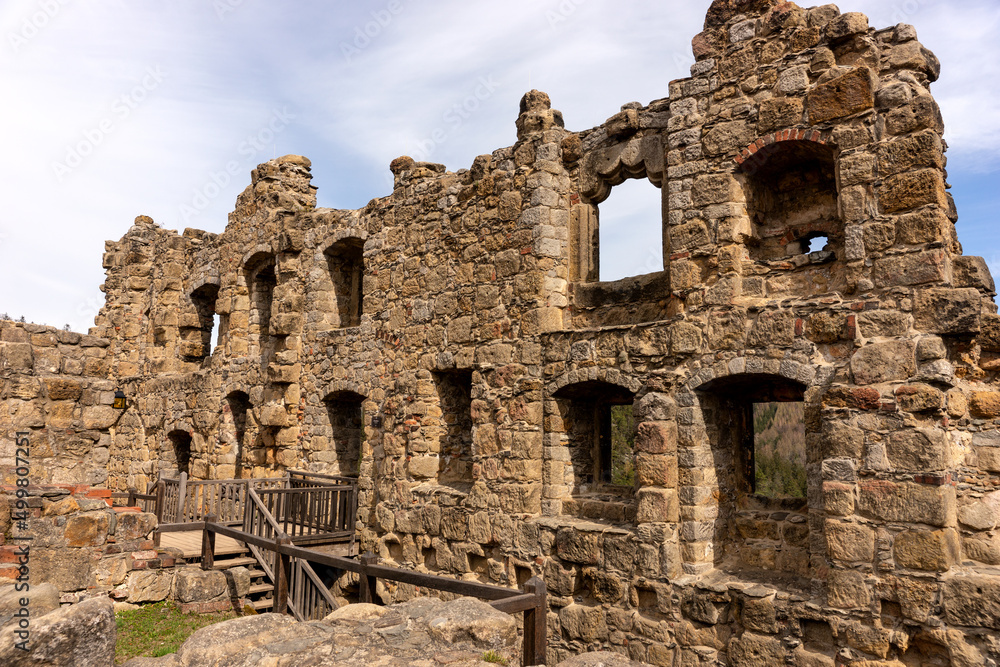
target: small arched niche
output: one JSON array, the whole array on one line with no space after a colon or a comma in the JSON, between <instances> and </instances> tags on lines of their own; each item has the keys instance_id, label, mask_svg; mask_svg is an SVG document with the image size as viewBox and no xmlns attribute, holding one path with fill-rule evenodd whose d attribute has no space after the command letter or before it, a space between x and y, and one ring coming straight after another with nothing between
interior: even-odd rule
<instances>
[{"instance_id":1,"label":"small arched niche","mask_svg":"<svg viewBox=\"0 0 1000 667\"><path fill-rule=\"evenodd\" d=\"M314 453L318 462L336 466L335 474L346 476L358 476L363 444L365 435L364 431L363 404L365 397L354 392L345 390L328 394L324 399L329 426L329 435L327 442L329 449Z\"/></svg>"},{"instance_id":2,"label":"small arched niche","mask_svg":"<svg viewBox=\"0 0 1000 667\"><path fill-rule=\"evenodd\" d=\"M362 313L364 264L363 257L364 241L359 238L349 237L332 244L324 253L333 290L333 321L336 328L358 327Z\"/></svg>"},{"instance_id":3,"label":"small arched niche","mask_svg":"<svg viewBox=\"0 0 1000 667\"><path fill-rule=\"evenodd\" d=\"M822 264L844 256L844 229L839 214L834 150L829 146L816 141L795 140L775 142L762 148L740 166L738 173L744 184L748 212L755 232L749 250L750 259L763 262L791 260L797 268L809 264ZM811 242L818 237L825 237L826 242L822 248L810 249Z\"/></svg>"},{"instance_id":4,"label":"small arched niche","mask_svg":"<svg viewBox=\"0 0 1000 667\"><path fill-rule=\"evenodd\" d=\"M256 344L261 360L262 367L266 367L274 352L275 342L271 334L270 323L275 289L277 281L274 255L269 253L262 252L254 254L245 264L245 277L250 303L250 310L248 318L249 333L249 341L252 346Z\"/></svg>"}]
</instances>

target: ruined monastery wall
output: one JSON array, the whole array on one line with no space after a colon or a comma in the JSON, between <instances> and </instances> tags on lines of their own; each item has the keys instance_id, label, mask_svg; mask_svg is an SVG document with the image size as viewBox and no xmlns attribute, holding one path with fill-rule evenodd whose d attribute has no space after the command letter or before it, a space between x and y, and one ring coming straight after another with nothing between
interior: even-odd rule
<instances>
[{"instance_id":1,"label":"ruined monastery wall","mask_svg":"<svg viewBox=\"0 0 1000 667\"><path fill-rule=\"evenodd\" d=\"M124 389L131 406L93 445L108 449L108 487L141 489L158 475L184 470L197 479L274 475L289 467L360 477L358 522L362 546L399 565L512 586L543 575L551 595L550 658L602 647L659 665L969 665L1000 661L1000 491L1000 327L993 281L982 258L963 256L955 233L956 207L947 191L942 118L929 90L941 66L908 25L875 30L863 14L768 0L716 0L694 45L692 77L672 82L664 100L627 104L600 127L572 133L543 92L526 93L517 120L517 141L456 172L401 156L392 162L393 192L356 211L317 208L308 159L291 155L258 166L222 234L166 231L144 216L105 255L107 302L90 333L109 342L104 366L87 371L93 386ZM663 193L663 271L600 282L600 205L625 179L646 179ZM806 451L804 498L763 494L755 475L753 404L800 403ZM20 378L44 374L15 359L29 332L4 324L4 419L42 434L54 425L43 393L14 397ZM623 478L608 436L621 406L633 406L632 477ZM32 401L47 416L23 423L21 401ZM402 586L382 591L386 600L414 593Z\"/></svg>"}]
</instances>

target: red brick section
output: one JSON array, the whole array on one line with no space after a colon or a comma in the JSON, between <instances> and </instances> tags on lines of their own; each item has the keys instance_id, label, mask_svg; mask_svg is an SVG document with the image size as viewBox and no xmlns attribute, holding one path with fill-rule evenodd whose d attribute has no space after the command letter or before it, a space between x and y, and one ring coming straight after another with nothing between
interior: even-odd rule
<instances>
[{"instance_id":1,"label":"red brick section","mask_svg":"<svg viewBox=\"0 0 1000 667\"><path fill-rule=\"evenodd\" d=\"M741 165L766 146L780 142L791 141L809 141L825 145L825 143L820 132L816 130L800 129L796 129L792 128L765 135L752 142L737 155L734 159L737 165Z\"/></svg>"}]
</instances>

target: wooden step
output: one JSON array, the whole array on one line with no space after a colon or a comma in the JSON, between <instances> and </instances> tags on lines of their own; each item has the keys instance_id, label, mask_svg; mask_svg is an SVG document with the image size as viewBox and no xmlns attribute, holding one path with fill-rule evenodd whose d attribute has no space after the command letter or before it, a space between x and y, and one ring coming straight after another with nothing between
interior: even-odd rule
<instances>
[{"instance_id":1,"label":"wooden step","mask_svg":"<svg viewBox=\"0 0 1000 667\"><path fill-rule=\"evenodd\" d=\"M273 584L258 584L250 586L248 593L250 595L258 594L273 591Z\"/></svg>"},{"instance_id":2,"label":"wooden step","mask_svg":"<svg viewBox=\"0 0 1000 667\"><path fill-rule=\"evenodd\" d=\"M274 602L273 598L260 599L262 600L252 601L250 604L255 610L260 611L273 608Z\"/></svg>"},{"instance_id":3,"label":"wooden step","mask_svg":"<svg viewBox=\"0 0 1000 667\"><path fill-rule=\"evenodd\" d=\"M251 557L237 557L239 558L221 559L214 560L213 569L222 570L240 566L247 567L256 566L257 562L255 558Z\"/></svg>"}]
</instances>

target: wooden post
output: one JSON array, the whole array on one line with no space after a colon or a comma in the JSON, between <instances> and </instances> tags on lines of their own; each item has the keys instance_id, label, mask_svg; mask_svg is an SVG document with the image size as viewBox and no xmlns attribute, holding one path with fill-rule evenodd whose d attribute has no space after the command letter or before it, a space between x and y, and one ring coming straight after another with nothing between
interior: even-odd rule
<instances>
[{"instance_id":1,"label":"wooden post","mask_svg":"<svg viewBox=\"0 0 1000 667\"><path fill-rule=\"evenodd\" d=\"M181 471L179 484L178 497L177 522L180 523L185 523L185 508L187 480L187 474Z\"/></svg>"},{"instance_id":2,"label":"wooden post","mask_svg":"<svg viewBox=\"0 0 1000 667\"><path fill-rule=\"evenodd\" d=\"M136 495L136 491L131 488L128 491L127 507L133 507L137 506Z\"/></svg>"},{"instance_id":3,"label":"wooden post","mask_svg":"<svg viewBox=\"0 0 1000 667\"><path fill-rule=\"evenodd\" d=\"M210 514L205 519L205 527L202 538L202 557L201 568L204 570L210 570L214 568L214 561L215 541L216 535L214 531L210 530L210 524L216 523L218 517L214 514Z\"/></svg>"},{"instance_id":4,"label":"wooden post","mask_svg":"<svg viewBox=\"0 0 1000 667\"><path fill-rule=\"evenodd\" d=\"M288 612L288 604L289 586L291 575L291 559L289 555L281 552L276 549L275 568L275 584L274 588L275 608L275 612L283 614ZM276 539L276 546L291 546L291 539L286 535Z\"/></svg>"},{"instance_id":5,"label":"wooden post","mask_svg":"<svg viewBox=\"0 0 1000 667\"><path fill-rule=\"evenodd\" d=\"M539 665L545 665L547 644L547 611L548 611L546 586L543 580L538 577L533 577L525 583L524 590L526 594L532 594L536 596L535 605L532 609L526 610L524 615L523 644L523 652L522 661L524 666Z\"/></svg>"},{"instance_id":6,"label":"wooden post","mask_svg":"<svg viewBox=\"0 0 1000 667\"><path fill-rule=\"evenodd\" d=\"M359 574L359 602L377 604L376 599L377 577L368 575L367 570L367 566L374 565L378 563L378 557L369 551L359 557L359 559L362 564L362 570Z\"/></svg>"},{"instance_id":7,"label":"wooden post","mask_svg":"<svg viewBox=\"0 0 1000 667\"><path fill-rule=\"evenodd\" d=\"M158 527L162 523L165 497L165 491L166 483L162 478L157 481L156 486L155 506L154 509L156 515ZM158 529L154 534L154 544L156 548L160 546L161 533Z\"/></svg>"}]
</instances>

